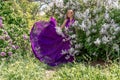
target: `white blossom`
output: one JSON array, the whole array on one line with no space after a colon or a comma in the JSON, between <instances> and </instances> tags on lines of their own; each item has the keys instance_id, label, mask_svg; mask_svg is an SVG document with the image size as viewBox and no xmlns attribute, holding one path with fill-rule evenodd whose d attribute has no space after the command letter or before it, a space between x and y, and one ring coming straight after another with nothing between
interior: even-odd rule
<instances>
[{"instance_id":1,"label":"white blossom","mask_svg":"<svg viewBox=\"0 0 120 80\"><path fill-rule=\"evenodd\" d=\"M66 36L64 35L61 28L56 26L55 28L57 33L58 34L64 37Z\"/></svg>"},{"instance_id":2,"label":"white blossom","mask_svg":"<svg viewBox=\"0 0 120 80\"><path fill-rule=\"evenodd\" d=\"M63 0L54 0L57 7L62 8L63 8Z\"/></svg>"},{"instance_id":3,"label":"white blossom","mask_svg":"<svg viewBox=\"0 0 120 80\"><path fill-rule=\"evenodd\" d=\"M93 34L94 33L98 31L96 29L92 29Z\"/></svg>"},{"instance_id":4,"label":"white blossom","mask_svg":"<svg viewBox=\"0 0 120 80\"><path fill-rule=\"evenodd\" d=\"M79 22L78 24L78 21L76 21L71 25L74 26L78 26Z\"/></svg>"},{"instance_id":5,"label":"white blossom","mask_svg":"<svg viewBox=\"0 0 120 80\"><path fill-rule=\"evenodd\" d=\"M120 49L118 44L113 44L113 49L117 51L119 51Z\"/></svg>"},{"instance_id":6,"label":"white blossom","mask_svg":"<svg viewBox=\"0 0 120 80\"><path fill-rule=\"evenodd\" d=\"M81 16L80 12L76 11L78 12L75 12L76 19L77 18L81 18Z\"/></svg>"},{"instance_id":7,"label":"white blossom","mask_svg":"<svg viewBox=\"0 0 120 80\"><path fill-rule=\"evenodd\" d=\"M72 37L70 38L75 38L76 36L76 34L74 34L70 36Z\"/></svg>"},{"instance_id":8,"label":"white blossom","mask_svg":"<svg viewBox=\"0 0 120 80\"><path fill-rule=\"evenodd\" d=\"M109 33L105 30L107 29L102 28L100 31L100 34L107 34Z\"/></svg>"},{"instance_id":9,"label":"white blossom","mask_svg":"<svg viewBox=\"0 0 120 80\"><path fill-rule=\"evenodd\" d=\"M76 43L75 48L81 48L81 44L77 44Z\"/></svg>"},{"instance_id":10,"label":"white blossom","mask_svg":"<svg viewBox=\"0 0 120 80\"><path fill-rule=\"evenodd\" d=\"M89 31L91 30L87 30L86 32L86 36L89 36L91 32Z\"/></svg>"},{"instance_id":11,"label":"white blossom","mask_svg":"<svg viewBox=\"0 0 120 80\"><path fill-rule=\"evenodd\" d=\"M71 55L74 51L74 48L71 47L68 51Z\"/></svg>"},{"instance_id":12,"label":"white blossom","mask_svg":"<svg viewBox=\"0 0 120 80\"><path fill-rule=\"evenodd\" d=\"M81 25L80 25L82 30L85 31L87 27L86 26L84 21L83 20Z\"/></svg>"},{"instance_id":13,"label":"white blossom","mask_svg":"<svg viewBox=\"0 0 120 80\"><path fill-rule=\"evenodd\" d=\"M109 14L106 10L105 16L104 14L106 20L110 19L109 18Z\"/></svg>"},{"instance_id":14,"label":"white blossom","mask_svg":"<svg viewBox=\"0 0 120 80\"><path fill-rule=\"evenodd\" d=\"M86 41L89 43L91 41L91 37L88 37Z\"/></svg>"},{"instance_id":15,"label":"white blossom","mask_svg":"<svg viewBox=\"0 0 120 80\"><path fill-rule=\"evenodd\" d=\"M87 0L83 0L84 3L87 3L89 1Z\"/></svg>"},{"instance_id":16,"label":"white blossom","mask_svg":"<svg viewBox=\"0 0 120 80\"><path fill-rule=\"evenodd\" d=\"M53 7L54 6L54 2L52 2L48 4L49 7Z\"/></svg>"},{"instance_id":17,"label":"white blossom","mask_svg":"<svg viewBox=\"0 0 120 80\"><path fill-rule=\"evenodd\" d=\"M62 50L61 54L64 54L68 53L67 50Z\"/></svg>"},{"instance_id":18,"label":"white blossom","mask_svg":"<svg viewBox=\"0 0 120 80\"><path fill-rule=\"evenodd\" d=\"M68 60L70 57L70 55L68 55L64 58Z\"/></svg>"},{"instance_id":19,"label":"white blossom","mask_svg":"<svg viewBox=\"0 0 120 80\"><path fill-rule=\"evenodd\" d=\"M109 37L103 36L102 38L102 42L105 44L109 42L109 40L110 42Z\"/></svg>"},{"instance_id":20,"label":"white blossom","mask_svg":"<svg viewBox=\"0 0 120 80\"><path fill-rule=\"evenodd\" d=\"M101 41L98 37L95 42L94 40L94 44L96 45L100 45Z\"/></svg>"}]
</instances>

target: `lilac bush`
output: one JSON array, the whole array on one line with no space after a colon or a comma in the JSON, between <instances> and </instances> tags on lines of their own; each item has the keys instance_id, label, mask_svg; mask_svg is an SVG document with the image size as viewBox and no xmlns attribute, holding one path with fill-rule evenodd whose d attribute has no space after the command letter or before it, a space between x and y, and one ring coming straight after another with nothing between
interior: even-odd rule
<instances>
[{"instance_id":1,"label":"lilac bush","mask_svg":"<svg viewBox=\"0 0 120 80\"><path fill-rule=\"evenodd\" d=\"M28 35L29 37L29 26L30 26L29 24L30 20L33 20L32 16L33 17L34 17L33 15L31 16L31 11L33 11L33 7L34 8L37 4L30 6L32 3L26 6L27 5L22 5L25 4L31 3L27 1L23 2L25 1L21 1L13 0L15 1L9 0L11 1L0 1L0 17L1 15L0 20L0 55L1 53L0 58L0 60L4 58L8 60L11 56L16 55L20 55L18 56L22 55L23 56L27 54L28 53L30 53L31 49L29 40ZM3 54L4 51L7 54ZM22 11L24 11L27 10L25 14L25 12ZM24 9L21 7L25 7ZM30 16L32 17L28 17L30 18L27 17ZM28 10L29 8L29 12ZM31 8L32 10L30 10ZM2 24L2 28L1 26ZM14 7L15 6L17 7Z\"/></svg>"},{"instance_id":2,"label":"lilac bush","mask_svg":"<svg viewBox=\"0 0 120 80\"><path fill-rule=\"evenodd\" d=\"M98 59L107 60L120 60L120 23L118 18L120 14L119 11L120 11L120 7L119 0L65 0L67 1L61 0L52 0L52 2L48 3L48 8L45 9L47 15L53 15L57 18L58 22L58 26L60 26L62 23L64 19L66 11L69 9L73 9L75 12L75 16L74 16L76 20L74 24L70 27L74 27L71 29L75 30L75 33L70 33L70 37L72 38L71 44L72 42L73 46L70 50L70 51L74 51L73 55L75 55L78 60L100 60ZM63 51L63 55L65 52L66 51Z\"/></svg>"}]
</instances>

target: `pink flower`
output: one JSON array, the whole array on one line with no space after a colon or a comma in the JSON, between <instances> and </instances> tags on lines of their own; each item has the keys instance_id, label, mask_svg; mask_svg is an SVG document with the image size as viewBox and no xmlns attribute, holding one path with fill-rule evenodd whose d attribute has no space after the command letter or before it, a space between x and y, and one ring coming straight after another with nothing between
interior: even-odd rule
<instances>
[{"instance_id":1,"label":"pink flower","mask_svg":"<svg viewBox=\"0 0 120 80\"><path fill-rule=\"evenodd\" d=\"M19 47L19 46L15 46L17 50Z\"/></svg>"},{"instance_id":2,"label":"pink flower","mask_svg":"<svg viewBox=\"0 0 120 80\"><path fill-rule=\"evenodd\" d=\"M5 40L9 40L10 38L9 34L8 36L7 34L5 37Z\"/></svg>"},{"instance_id":3,"label":"pink flower","mask_svg":"<svg viewBox=\"0 0 120 80\"><path fill-rule=\"evenodd\" d=\"M16 50L14 49L16 49L15 45L12 45L12 49Z\"/></svg>"},{"instance_id":4,"label":"pink flower","mask_svg":"<svg viewBox=\"0 0 120 80\"><path fill-rule=\"evenodd\" d=\"M0 55L1 56L6 56L6 53L5 52L1 52Z\"/></svg>"},{"instance_id":5,"label":"pink flower","mask_svg":"<svg viewBox=\"0 0 120 80\"><path fill-rule=\"evenodd\" d=\"M12 49L16 50L17 48L18 50L19 46L12 45Z\"/></svg>"},{"instance_id":6,"label":"pink flower","mask_svg":"<svg viewBox=\"0 0 120 80\"><path fill-rule=\"evenodd\" d=\"M4 40L4 36L0 36L0 40Z\"/></svg>"},{"instance_id":7,"label":"pink flower","mask_svg":"<svg viewBox=\"0 0 120 80\"><path fill-rule=\"evenodd\" d=\"M29 37L25 34L23 36L24 41L25 40Z\"/></svg>"},{"instance_id":8,"label":"pink flower","mask_svg":"<svg viewBox=\"0 0 120 80\"><path fill-rule=\"evenodd\" d=\"M12 52L8 52L8 55L11 56L12 56Z\"/></svg>"},{"instance_id":9,"label":"pink flower","mask_svg":"<svg viewBox=\"0 0 120 80\"><path fill-rule=\"evenodd\" d=\"M2 21L2 17L0 17L0 28L4 27L3 26Z\"/></svg>"},{"instance_id":10,"label":"pink flower","mask_svg":"<svg viewBox=\"0 0 120 80\"><path fill-rule=\"evenodd\" d=\"M6 31L2 32L5 34L8 34L8 32Z\"/></svg>"},{"instance_id":11,"label":"pink flower","mask_svg":"<svg viewBox=\"0 0 120 80\"><path fill-rule=\"evenodd\" d=\"M13 42L12 41L12 40L9 40L8 42L11 46Z\"/></svg>"}]
</instances>

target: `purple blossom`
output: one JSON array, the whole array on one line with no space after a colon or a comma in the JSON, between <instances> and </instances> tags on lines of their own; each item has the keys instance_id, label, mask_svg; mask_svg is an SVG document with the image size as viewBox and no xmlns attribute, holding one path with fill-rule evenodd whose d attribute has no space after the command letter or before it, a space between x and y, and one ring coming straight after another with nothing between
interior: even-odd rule
<instances>
[{"instance_id":1,"label":"purple blossom","mask_svg":"<svg viewBox=\"0 0 120 80\"><path fill-rule=\"evenodd\" d=\"M5 52L1 52L0 55L1 56L6 56L6 53Z\"/></svg>"},{"instance_id":2,"label":"purple blossom","mask_svg":"<svg viewBox=\"0 0 120 80\"><path fill-rule=\"evenodd\" d=\"M9 40L9 44L12 45L12 40Z\"/></svg>"},{"instance_id":3,"label":"purple blossom","mask_svg":"<svg viewBox=\"0 0 120 80\"><path fill-rule=\"evenodd\" d=\"M15 51L16 47L15 44L14 46L13 44L12 47Z\"/></svg>"},{"instance_id":4,"label":"purple blossom","mask_svg":"<svg viewBox=\"0 0 120 80\"><path fill-rule=\"evenodd\" d=\"M4 40L4 36L0 36L0 39L3 40Z\"/></svg>"},{"instance_id":5,"label":"purple blossom","mask_svg":"<svg viewBox=\"0 0 120 80\"><path fill-rule=\"evenodd\" d=\"M19 46L15 46L17 50L19 47Z\"/></svg>"},{"instance_id":6,"label":"purple blossom","mask_svg":"<svg viewBox=\"0 0 120 80\"><path fill-rule=\"evenodd\" d=\"M15 50L19 48L19 46L12 45L12 48Z\"/></svg>"},{"instance_id":7,"label":"purple blossom","mask_svg":"<svg viewBox=\"0 0 120 80\"><path fill-rule=\"evenodd\" d=\"M8 34L8 32L6 31L2 32L5 34Z\"/></svg>"},{"instance_id":8,"label":"purple blossom","mask_svg":"<svg viewBox=\"0 0 120 80\"><path fill-rule=\"evenodd\" d=\"M8 55L11 56L12 56L12 52L8 52Z\"/></svg>"},{"instance_id":9,"label":"purple blossom","mask_svg":"<svg viewBox=\"0 0 120 80\"><path fill-rule=\"evenodd\" d=\"M9 40L10 38L9 34L8 36L7 34L5 37L5 40Z\"/></svg>"},{"instance_id":10,"label":"purple blossom","mask_svg":"<svg viewBox=\"0 0 120 80\"><path fill-rule=\"evenodd\" d=\"M0 28L4 27L3 26L2 21L2 17L0 17Z\"/></svg>"},{"instance_id":11,"label":"purple blossom","mask_svg":"<svg viewBox=\"0 0 120 80\"><path fill-rule=\"evenodd\" d=\"M8 45L6 48L7 49L9 49Z\"/></svg>"},{"instance_id":12,"label":"purple blossom","mask_svg":"<svg viewBox=\"0 0 120 80\"><path fill-rule=\"evenodd\" d=\"M25 40L29 37L25 34L23 36L24 41Z\"/></svg>"}]
</instances>

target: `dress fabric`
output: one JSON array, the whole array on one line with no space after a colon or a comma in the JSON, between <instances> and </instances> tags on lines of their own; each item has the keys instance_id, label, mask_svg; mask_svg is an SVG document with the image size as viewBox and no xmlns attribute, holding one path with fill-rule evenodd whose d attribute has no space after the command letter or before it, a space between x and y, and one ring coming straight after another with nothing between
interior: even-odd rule
<instances>
[{"instance_id":1,"label":"dress fabric","mask_svg":"<svg viewBox=\"0 0 120 80\"><path fill-rule=\"evenodd\" d=\"M31 47L34 54L36 58L40 60L40 62L42 62L49 65L50 66L56 66L63 63L72 62L74 61L74 56L69 54L71 46L69 36L69 34L68 34L63 31L56 25L57 23L56 19L54 17L50 17L50 20L48 21L41 21L35 22L30 32L30 37ZM68 32L71 24L68 23L70 23L70 19L68 19L66 23L65 28L69 29L67 30ZM74 19L73 18L72 23L74 23Z\"/></svg>"}]
</instances>

